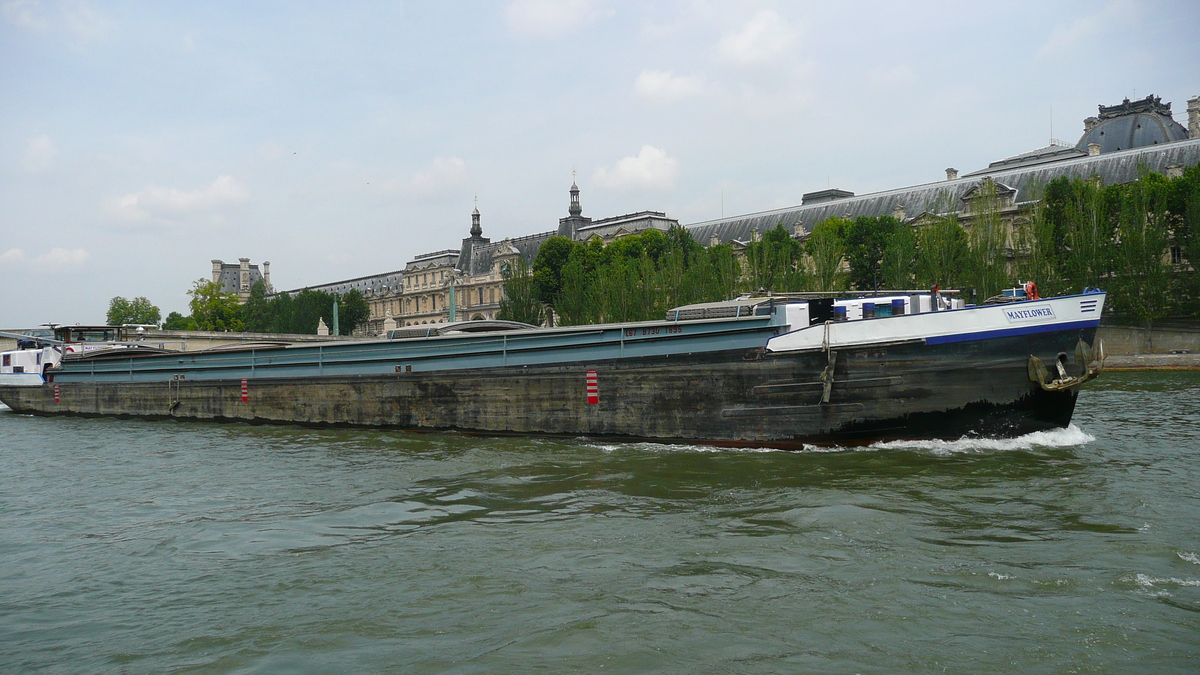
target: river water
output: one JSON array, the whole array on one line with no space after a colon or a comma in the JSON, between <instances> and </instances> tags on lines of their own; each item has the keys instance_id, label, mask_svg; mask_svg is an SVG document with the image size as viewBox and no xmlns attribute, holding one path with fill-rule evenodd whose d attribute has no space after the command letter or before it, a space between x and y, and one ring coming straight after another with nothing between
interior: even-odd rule
<instances>
[{"instance_id":1,"label":"river water","mask_svg":"<svg viewBox=\"0 0 1200 675\"><path fill-rule=\"evenodd\" d=\"M1085 388L1073 427L1013 440L905 443L792 452L728 450L704 447L176 422L32 417L0 412L0 672L77 673L505 672L1158 673L1200 672L1200 373L1110 373Z\"/></svg>"}]
</instances>

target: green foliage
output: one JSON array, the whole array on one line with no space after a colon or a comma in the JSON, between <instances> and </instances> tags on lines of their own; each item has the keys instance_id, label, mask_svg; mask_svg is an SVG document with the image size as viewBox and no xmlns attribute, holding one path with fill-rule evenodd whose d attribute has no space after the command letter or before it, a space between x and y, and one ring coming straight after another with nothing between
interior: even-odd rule
<instances>
[{"instance_id":1,"label":"green foliage","mask_svg":"<svg viewBox=\"0 0 1200 675\"><path fill-rule=\"evenodd\" d=\"M267 289L265 282L259 279L251 288L250 296L245 304L241 306L241 316L246 331L253 332L271 332L274 304L266 299Z\"/></svg>"},{"instance_id":2,"label":"green foliage","mask_svg":"<svg viewBox=\"0 0 1200 675\"><path fill-rule=\"evenodd\" d=\"M957 216L952 216L938 219L934 222L921 228L917 235L917 277L923 287L937 285L943 288L961 288L968 279L967 262L969 251L966 233L957 221Z\"/></svg>"},{"instance_id":3,"label":"green foliage","mask_svg":"<svg viewBox=\"0 0 1200 675\"><path fill-rule=\"evenodd\" d=\"M189 304L197 330L210 331L243 331L244 327L236 295L224 292L220 283L199 279L187 293L192 297Z\"/></svg>"},{"instance_id":4,"label":"green foliage","mask_svg":"<svg viewBox=\"0 0 1200 675\"><path fill-rule=\"evenodd\" d=\"M846 286L846 274L841 270L846 251L845 233L851 224L849 220L835 217L818 223L813 229L806 242L806 249L812 261L814 291L827 292L844 290Z\"/></svg>"},{"instance_id":5,"label":"green foliage","mask_svg":"<svg viewBox=\"0 0 1200 675\"><path fill-rule=\"evenodd\" d=\"M1171 302L1171 269L1164 262L1164 253L1170 244L1169 214L1166 208L1169 189L1166 179L1156 174L1144 174L1137 182L1116 187L1110 194L1116 207L1117 235L1116 245L1112 248L1113 276L1111 285L1114 308L1126 317L1150 327L1154 320L1167 315Z\"/></svg>"},{"instance_id":6,"label":"green foliage","mask_svg":"<svg viewBox=\"0 0 1200 675\"><path fill-rule=\"evenodd\" d=\"M845 227L844 234L846 257L849 267L849 279L854 288L861 290L879 290L884 279L883 266L885 251L890 241L901 226L900 222L892 216L860 216Z\"/></svg>"},{"instance_id":7,"label":"green foliage","mask_svg":"<svg viewBox=\"0 0 1200 675\"><path fill-rule=\"evenodd\" d=\"M912 228L899 223L884 246L880 268L881 283L883 288L895 290L911 289L916 286L917 254L917 238Z\"/></svg>"},{"instance_id":8,"label":"green foliage","mask_svg":"<svg viewBox=\"0 0 1200 675\"><path fill-rule=\"evenodd\" d=\"M158 325L161 320L161 314L159 308L151 303L147 298L140 296L131 300L118 296L111 299L106 316L107 325L116 326L131 324Z\"/></svg>"},{"instance_id":9,"label":"green foliage","mask_svg":"<svg viewBox=\"0 0 1200 675\"><path fill-rule=\"evenodd\" d=\"M366 323L370 317L370 308L361 292L356 289L352 289L339 297L339 327L341 335L350 335L357 327Z\"/></svg>"},{"instance_id":10,"label":"green foliage","mask_svg":"<svg viewBox=\"0 0 1200 675\"><path fill-rule=\"evenodd\" d=\"M750 243L746 250L746 271L751 290L755 292L764 291L786 292L804 290L809 283L803 261L804 249L780 223L774 228L767 231L759 241Z\"/></svg>"},{"instance_id":11,"label":"green foliage","mask_svg":"<svg viewBox=\"0 0 1200 675\"><path fill-rule=\"evenodd\" d=\"M569 238L560 236L553 236L542 244L532 266L534 294L537 299L546 304L555 305L563 286L562 277L562 269L567 263L572 251L578 245Z\"/></svg>"},{"instance_id":12,"label":"green foliage","mask_svg":"<svg viewBox=\"0 0 1200 675\"><path fill-rule=\"evenodd\" d=\"M990 179L983 179L971 203L975 211L968 236L969 252L965 260L966 286L974 291L979 302L999 293L1003 289L1012 285L1008 269L1008 238L1007 227L1000 217L996 183Z\"/></svg>"},{"instance_id":13,"label":"green foliage","mask_svg":"<svg viewBox=\"0 0 1200 675\"><path fill-rule=\"evenodd\" d=\"M185 317L178 312L172 310L168 315L162 326L162 330L192 331L197 329L195 320L189 316Z\"/></svg>"},{"instance_id":14,"label":"green foliage","mask_svg":"<svg viewBox=\"0 0 1200 675\"><path fill-rule=\"evenodd\" d=\"M535 285L532 271L523 256L517 256L511 265L504 269L504 296L501 300L497 318L537 325L541 325L545 319L544 305L535 296Z\"/></svg>"}]
</instances>

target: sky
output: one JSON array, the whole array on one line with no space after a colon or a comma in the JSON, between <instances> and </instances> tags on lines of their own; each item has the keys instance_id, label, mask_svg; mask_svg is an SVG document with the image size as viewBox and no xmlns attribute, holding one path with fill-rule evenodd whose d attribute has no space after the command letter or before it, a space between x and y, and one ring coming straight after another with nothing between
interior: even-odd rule
<instances>
[{"instance_id":1,"label":"sky","mask_svg":"<svg viewBox=\"0 0 1200 675\"><path fill-rule=\"evenodd\" d=\"M1186 100L1200 93L1200 2L1123 2L753 2L570 0L383 2L0 0L0 329L56 323L102 323L110 298L146 296L163 311L188 313L186 292L195 280L211 276L211 259L269 261L275 288L289 289L397 270L417 254L460 246L477 203L485 235L495 240L551 230L567 212L569 186L577 180L585 215L596 219L644 210L664 211L684 224L798 204L803 193L834 187L861 194L944 179L948 166L966 172L1058 139L1075 144L1096 107L1154 94L1173 104L1176 120L1186 126Z\"/></svg>"}]
</instances>

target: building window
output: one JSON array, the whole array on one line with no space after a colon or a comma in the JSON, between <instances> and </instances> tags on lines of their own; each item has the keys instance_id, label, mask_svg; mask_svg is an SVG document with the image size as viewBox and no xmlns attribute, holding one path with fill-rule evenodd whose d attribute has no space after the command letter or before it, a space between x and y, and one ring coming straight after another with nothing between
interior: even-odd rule
<instances>
[{"instance_id":1,"label":"building window","mask_svg":"<svg viewBox=\"0 0 1200 675\"><path fill-rule=\"evenodd\" d=\"M1183 260L1181 248L1178 246L1171 246L1170 251L1171 263L1177 265L1182 264Z\"/></svg>"}]
</instances>

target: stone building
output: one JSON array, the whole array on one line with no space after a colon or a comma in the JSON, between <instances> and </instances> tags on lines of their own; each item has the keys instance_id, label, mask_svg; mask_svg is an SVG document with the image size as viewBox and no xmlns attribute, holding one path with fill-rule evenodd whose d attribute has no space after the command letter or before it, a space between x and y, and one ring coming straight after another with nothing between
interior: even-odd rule
<instances>
[{"instance_id":1,"label":"stone building","mask_svg":"<svg viewBox=\"0 0 1200 675\"><path fill-rule=\"evenodd\" d=\"M861 195L846 190L830 189L804 194L799 205L684 225L696 241L704 245L731 244L737 254L777 225L783 225L795 238L804 239L814 225L830 217L893 216L914 227L953 213L967 229L982 214L997 215L1010 232L1025 222L1044 185L1058 177L1094 178L1107 185L1135 181L1143 168L1170 176L1200 163L1200 96L1187 101L1188 128L1173 120L1170 104L1153 96L1115 106L1099 106L1099 115L1085 120L1083 136L1073 145L1052 140L1047 146L992 162L987 167L960 176L958 169L947 169L944 180ZM567 216L560 218L557 229L494 242L483 236L478 209L473 210L470 234L459 247L416 256L401 270L312 287L340 294L355 287L365 294L371 309L371 319L362 332L379 335L388 327L495 318L503 293L503 269L519 256L532 263L542 243L556 234L581 242L597 238L605 242L652 228L664 231L680 223L661 212L645 211L597 220L584 216L578 186L572 182Z\"/></svg>"},{"instance_id":2,"label":"stone building","mask_svg":"<svg viewBox=\"0 0 1200 675\"><path fill-rule=\"evenodd\" d=\"M260 280L265 282L269 293L273 293L270 278L269 261L263 261L261 273L258 265L250 265L250 258L239 258L239 264L228 264L218 259L212 259L212 283L220 283L222 292L236 294L239 304L244 304L249 297L252 286Z\"/></svg>"},{"instance_id":3,"label":"stone building","mask_svg":"<svg viewBox=\"0 0 1200 675\"><path fill-rule=\"evenodd\" d=\"M804 195L800 205L695 223L686 225L695 240L706 245L729 242L736 250L781 224L799 238L805 237L817 223L829 218L892 215L911 225L920 225L934 218L955 214L966 229L982 211L999 212L1002 221L1011 228L1022 224L1047 183L1062 176L1085 179L1094 177L1105 185L1136 181L1142 168L1169 176L1179 175L1185 167L1200 165L1200 96L1188 101L1189 129L1185 129L1170 117L1170 106L1151 96L1144 100L1110 107L1099 106L1101 116L1087 119L1081 140L1073 146L1060 142L993 162L988 167L960 176L958 169L948 168L944 180L861 195L845 190L828 190ZM978 198L987 193L994 202L984 208Z\"/></svg>"}]
</instances>

